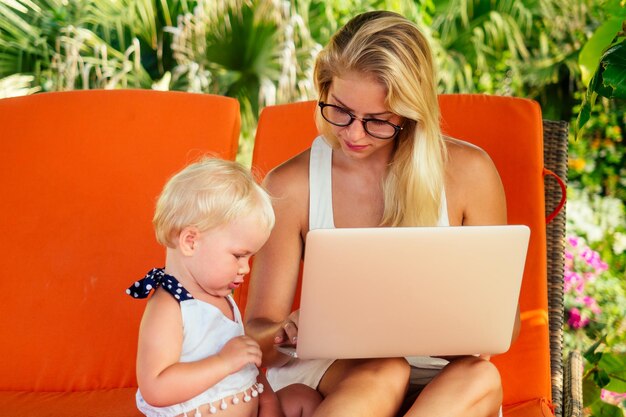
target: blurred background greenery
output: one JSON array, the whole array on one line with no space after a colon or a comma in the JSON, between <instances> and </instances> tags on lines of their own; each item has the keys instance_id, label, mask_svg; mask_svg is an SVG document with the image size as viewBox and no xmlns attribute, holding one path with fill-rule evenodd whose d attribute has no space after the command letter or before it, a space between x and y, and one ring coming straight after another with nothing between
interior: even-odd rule
<instances>
[{"instance_id":1,"label":"blurred background greenery","mask_svg":"<svg viewBox=\"0 0 626 417\"><path fill-rule=\"evenodd\" d=\"M587 414L623 416L626 387L626 210L625 117L626 101L626 0L167 0L0 0L0 98L50 91L102 88L138 88L220 94L237 98L241 104L242 130L238 160L249 165L256 121L263 106L316 98L311 77L315 55L341 25L358 12L376 9L395 10L417 23L430 39L440 74L440 93L485 93L532 98L540 102L545 119L570 121L567 251L565 278L566 304L565 352L575 349L586 351L585 402Z\"/></svg>"}]
</instances>

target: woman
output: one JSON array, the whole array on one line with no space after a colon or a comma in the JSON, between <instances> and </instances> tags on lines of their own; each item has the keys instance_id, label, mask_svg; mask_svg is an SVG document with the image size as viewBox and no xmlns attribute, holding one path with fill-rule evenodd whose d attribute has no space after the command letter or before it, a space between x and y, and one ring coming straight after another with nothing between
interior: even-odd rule
<instances>
[{"instance_id":1,"label":"woman","mask_svg":"<svg viewBox=\"0 0 626 417\"><path fill-rule=\"evenodd\" d=\"M482 225L506 223L505 197L499 176L490 158L479 148L455 139L443 137L440 131L436 84L431 53L426 40L413 23L392 12L368 12L355 17L334 36L317 58L314 77L320 96L315 120L322 135L316 139L311 148L276 168L266 177L265 185L274 198L276 225L268 242L255 257L246 313L247 332L261 344L268 378L275 389L294 382L304 383L319 390L324 397L314 416L394 416L402 404L401 416L497 416L502 399L502 390L498 372L486 357L434 358L408 358L411 367L404 358L361 360L291 360L273 350L273 343L297 342L298 312L290 312L296 289L299 265L307 232L312 229L339 227ZM409 393L405 395L410 374Z\"/></svg>"}]
</instances>

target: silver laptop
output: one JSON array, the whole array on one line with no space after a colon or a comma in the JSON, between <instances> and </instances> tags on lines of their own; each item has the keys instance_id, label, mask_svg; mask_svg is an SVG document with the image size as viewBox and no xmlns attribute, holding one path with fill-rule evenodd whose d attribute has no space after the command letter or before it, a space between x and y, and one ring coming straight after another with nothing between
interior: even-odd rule
<instances>
[{"instance_id":1,"label":"silver laptop","mask_svg":"<svg viewBox=\"0 0 626 417\"><path fill-rule=\"evenodd\" d=\"M530 232L526 225L494 226L324 229L309 231L306 242L297 346L295 355L303 359L320 358L359 358L431 355L497 354L509 350L525 262Z\"/></svg>"}]
</instances>

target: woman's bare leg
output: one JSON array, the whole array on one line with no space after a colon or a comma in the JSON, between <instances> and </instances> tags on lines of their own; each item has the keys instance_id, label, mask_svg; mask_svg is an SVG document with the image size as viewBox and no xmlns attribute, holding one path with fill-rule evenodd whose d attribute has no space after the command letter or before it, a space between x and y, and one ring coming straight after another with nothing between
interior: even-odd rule
<instances>
[{"instance_id":1,"label":"woman's bare leg","mask_svg":"<svg viewBox=\"0 0 626 417\"><path fill-rule=\"evenodd\" d=\"M455 416L472 417L497 417L502 401L502 390L499 372L491 362L477 357L467 357L450 362L423 390L413 405L405 415L405 417L451 417Z\"/></svg>"},{"instance_id":2,"label":"woman's bare leg","mask_svg":"<svg viewBox=\"0 0 626 417\"><path fill-rule=\"evenodd\" d=\"M257 378L258 382L262 383L264 388L263 393L259 394L259 404L258 417L285 417L277 393L273 390L266 377L263 371L259 370L259 374Z\"/></svg>"},{"instance_id":3,"label":"woman's bare leg","mask_svg":"<svg viewBox=\"0 0 626 417\"><path fill-rule=\"evenodd\" d=\"M318 406L322 401L322 397L320 393L314 389L304 384L291 384L277 391L276 393L280 401L281 407L285 417L311 417Z\"/></svg>"},{"instance_id":4,"label":"woman's bare leg","mask_svg":"<svg viewBox=\"0 0 626 417\"><path fill-rule=\"evenodd\" d=\"M313 416L320 417L389 417L394 416L401 404L407 389L410 367L404 358L393 358L391 359L352 360L338 360L329 368L320 383L318 389L325 398L316 410Z\"/></svg>"}]
</instances>

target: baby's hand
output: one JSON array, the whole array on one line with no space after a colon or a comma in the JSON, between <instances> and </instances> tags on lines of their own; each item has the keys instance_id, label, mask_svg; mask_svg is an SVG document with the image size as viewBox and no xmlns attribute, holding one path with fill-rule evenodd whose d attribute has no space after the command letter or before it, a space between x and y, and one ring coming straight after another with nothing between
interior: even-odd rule
<instances>
[{"instance_id":1,"label":"baby's hand","mask_svg":"<svg viewBox=\"0 0 626 417\"><path fill-rule=\"evenodd\" d=\"M256 341L247 336L240 336L229 340L218 354L231 370L231 373L235 373L241 369L246 365L250 363L254 364L259 368L261 365L262 353L260 347Z\"/></svg>"}]
</instances>

